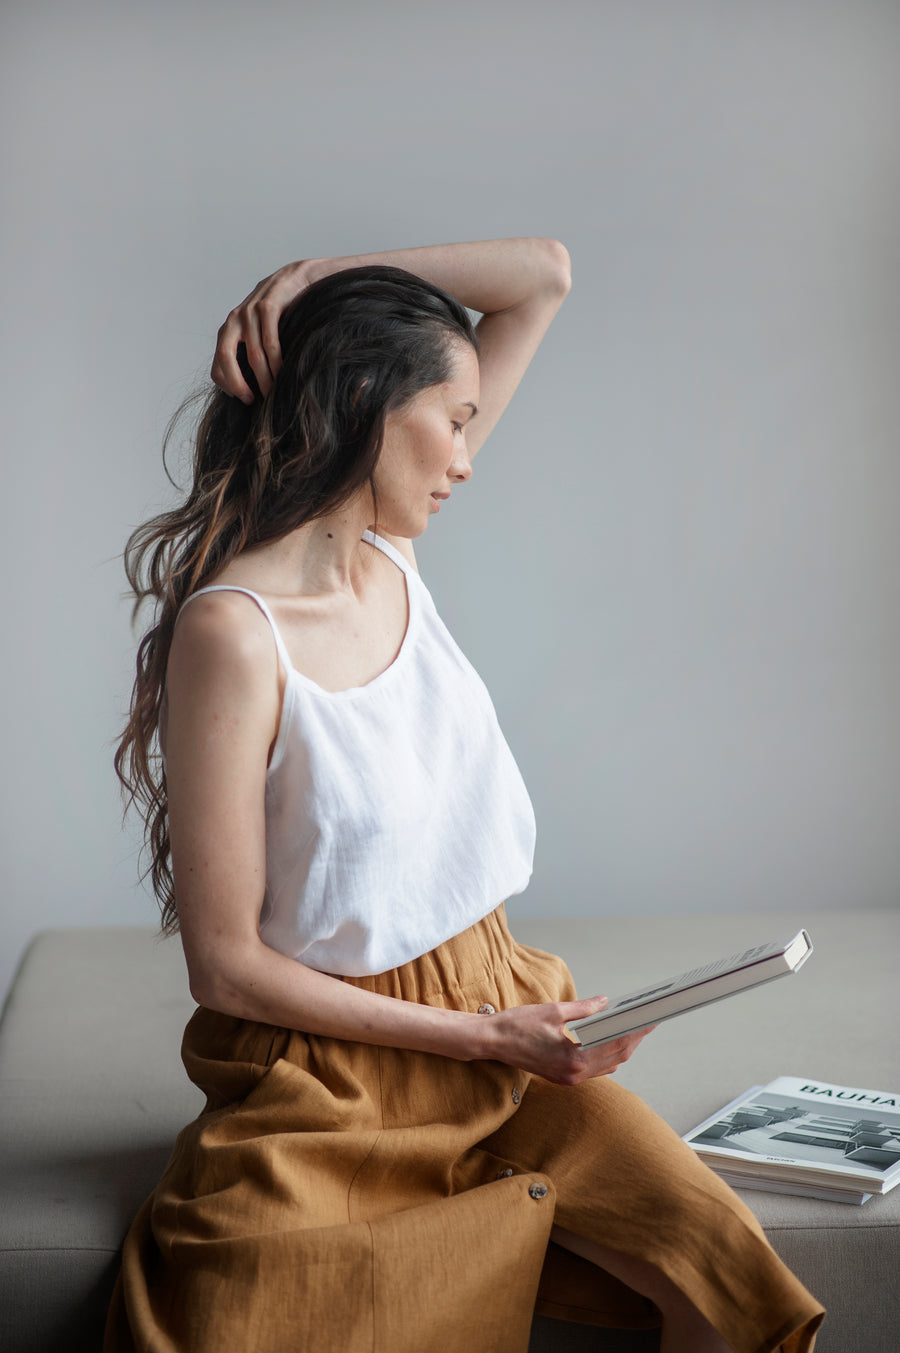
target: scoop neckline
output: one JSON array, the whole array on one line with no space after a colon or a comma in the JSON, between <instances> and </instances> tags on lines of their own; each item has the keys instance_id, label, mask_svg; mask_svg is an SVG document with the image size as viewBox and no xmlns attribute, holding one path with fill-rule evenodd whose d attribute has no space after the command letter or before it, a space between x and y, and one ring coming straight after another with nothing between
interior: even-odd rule
<instances>
[{"instance_id":1,"label":"scoop neckline","mask_svg":"<svg viewBox=\"0 0 900 1353\"><path fill-rule=\"evenodd\" d=\"M418 619L417 597L410 578L414 572L396 549L373 532L366 530L361 538L384 554L398 567L404 578L407 602L407 625L399 648L392 662L368 682L334 691L329 690L301 672L292 662L285 646L285 656L289 661L288 673L304 688L331 701L357 697L369 692L391 678L398 668L404 664L413 641Z\"/></svg>"}]
</instances>

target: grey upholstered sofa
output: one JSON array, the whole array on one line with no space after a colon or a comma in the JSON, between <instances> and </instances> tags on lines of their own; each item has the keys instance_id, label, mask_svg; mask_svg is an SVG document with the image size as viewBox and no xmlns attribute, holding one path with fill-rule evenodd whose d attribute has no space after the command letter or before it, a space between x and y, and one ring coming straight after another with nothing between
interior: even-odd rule
<instances>
[{"instance_id":1,"label":"grey upholstered sofa","mask_svg":"<svg viewBox=\"0 0 900 1353\"><path fill-rule=\"evenodd\" d=\"M97 1349L121 1239L136 1209L158 1178L178 1129L200 1108L200 1096L184 1075L178 1054L181 1031L191 1008L179 943L158 940L151 929L49 930L38 937L25 957L0 1026L0 1347L7 1353L87 1353ZM817 950L801 974L663 1025L617 1075L683 1133L744 1089L780 1074L797 1074L865 1088L900 1089L897 1035L900 910L855 913L612 919L589 922L517 920L513 904L510 923L521 940L564 954L584 995L605 988L611 995L806 924ZM817 1345L821 1353L898 1353L900 1339L900 1188L861 1207L762 1193L744 1192L779 1252L830 1310ZM625 1353L656 1348L656 1334L618 1334L538 1318L533 1329L532 1353Z\"/></svg>"}]
</instances>

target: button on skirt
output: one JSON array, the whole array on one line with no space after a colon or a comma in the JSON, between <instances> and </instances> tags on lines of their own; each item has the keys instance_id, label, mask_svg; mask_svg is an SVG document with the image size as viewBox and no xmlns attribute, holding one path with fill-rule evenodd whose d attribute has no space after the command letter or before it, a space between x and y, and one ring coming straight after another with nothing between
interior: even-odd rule
<instances>
[{"instance_id":1,"label":"button on skirt","mask_svg":"<svg viewBox=\"0 0 900 1353\"><path fill-rule=\"evenodd\" d=\"M562 1088L494 1061L460 1062L438 1056L320 1037L230 1017L200 1008L184 1031L183 1057L189 1076L208 1095L205 1111L180 1134L164 1176L129 1230L107 1327L105 1353L223 1353L526 1353L533 1312L618 1328L658 1326L656 1307L607 1273L549 1242L553 1224L657 1266L680 1287L738 1353L809 1353L823 1309L775 1255L752 1213L643 1102L607 1076ZM472 1011L575 998L572 979L561 959L513 941L502 909L421 958L382 975L343 980L400 999Z\"/></svg>"}]
</instances>

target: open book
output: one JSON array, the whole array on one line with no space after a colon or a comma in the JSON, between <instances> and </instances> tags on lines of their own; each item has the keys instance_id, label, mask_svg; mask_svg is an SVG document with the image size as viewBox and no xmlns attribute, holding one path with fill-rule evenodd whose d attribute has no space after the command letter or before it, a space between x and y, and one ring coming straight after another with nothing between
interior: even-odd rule
<instances>
[{"instance_id":1,"label":"open book","mask_svg":"<svg viewBox=\"0 0 900 1353\"><path fill-rule=\"evenodd\" d=\"M812 944L807 930L802 930L785 943L769 943L717 961L642 988L611 1001L603 1011L566 1024L566 1032L581 1046L586 1047L655 1025L664 1020L798 970L812 951Z\"/></svg>"}]
</instances>

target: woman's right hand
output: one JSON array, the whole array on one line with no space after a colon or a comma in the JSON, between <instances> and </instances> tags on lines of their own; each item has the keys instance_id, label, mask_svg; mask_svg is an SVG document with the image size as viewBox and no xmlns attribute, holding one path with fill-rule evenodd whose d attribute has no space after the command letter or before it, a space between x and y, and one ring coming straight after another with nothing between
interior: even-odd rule
<instances>
[{"instance_id":1,"label":"woman's right hand","mask_svg":"<svg viewBox=\"0 0 900 1353\"><path fill-rule=\"evenodd\" d=\"M495 1049L487 1056L560 1085L576 1085L590 1078L614 1073L633 1053L652 1027L587 1048L578 1047L564 1030L567 1023L596 1013L606 1005L607 997L598 996L573 1002L561 1002L515 1007L485 1017L490 1023L489 1038Z\"/></svg>"}]
</instances>

